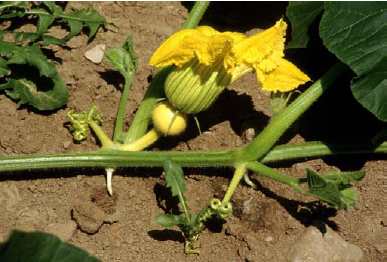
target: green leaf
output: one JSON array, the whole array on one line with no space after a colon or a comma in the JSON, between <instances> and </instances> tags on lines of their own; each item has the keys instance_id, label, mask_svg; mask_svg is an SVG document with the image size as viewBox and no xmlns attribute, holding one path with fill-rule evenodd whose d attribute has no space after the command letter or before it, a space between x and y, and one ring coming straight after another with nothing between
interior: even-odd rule
<instances>
[{"instance_id":1,"label":"green leaf","mask_svg":"<svg viewBox=\"0 0 387 262\"><path fill-rule=\"evenodd\" d=\"M161 214L156 217L156 223L166 228L171 228L169 227L177 226L183 224L183 217L179 215L167 214Z\"/></svg>"},{"instance_id":2,"label":"green leaf","mask_svg":"<svg viewBox=\"0 0 387 262\"><path fill-rule=\"evenodd\" d=\"M11 72L7 65L7 61L4 59L0 57L0 77L3 77L9 75Z\"/></svg>"},{"instance_id":3,"label":"green leaf","mask_svg":"<svg viewBox=\"0 0 387 262\"><path fill-rule=\"evenodd\" d=\"M63 19L67 21L70 27L70 33L64 39L69 39L73 36L79 34L83 25L89 29L88 36L89 40L95 35L97 31L102 25L106 24L105 18L99 14L96 10L92 9L83 9L79 10L76 10L63 16Z\"/></svg>"},{"instance_id":4,"label":"green leaf","mask_svg":"<svg viewBox=\"0 0 387 262\"><path fill-rule=\"evenodd\" d=\"M287 46L287 48L306 48L309 41L308 30L310 26L313 22L320 14L324 8L324 2L312 1L308 2L290 2L288 6L286 11L286 15L290 21L292 30L291 36L292 36L291 40Z\"/></svg>"},{"instance_id":5,"label":"green leaf","mask_svg":"<svg viewBox=\"0 0 387 262\"><path fill-rule=\"evenodd\" d=\"M16 46L5 42L0 42L0 54L9 58L6 64L27 65L33 66L38 69L41 77L49 78L52 82L52 86L41 86L37 87L32 81L23 78L17 79L8 79L5 84L0 85L0 89L7 89L6 93L13 99L18 100L20 104L27 104L32 106L39 110L52 110L60 108L67 103L68 97L68 91L63 81L60 77L53 64L49 62L39 48L35 46L23 47ZM41 90L48 90L46 91L39 91Z\"/></svg>"},{"instance_id":6,"label":"green leaf","mask_svg":"<svg viewBox=\"0 0 387 262\"><path fill-rule=\"evenodd\" d=\"M387 56L379 63L373 69L363 76L359 78L353 80L351 86L352 93L358 102L368 110L374 114L377 118L383 121L387 122Z\"/></svg>"},{"instance_id":7,"label":"green leaf","mask_svg":"<svg viewBox=\"0 0 387 262\"><path fill-rule=\"evenodd\" d=\"M309 194L313 195L319 198L335 208L340 209L345 209L352 208L355 204L358 198L358 194L352 187L351 183L349 182L361 180L364 176L364 172L331 173L331 174L324 176L319 175L318 173L312 170L307 169L307 181L309 188Z\"/></svg>"},{"instance_id":8,"label":"green leaf","mask_svg":"<svg viewBox=\"0 0 387 262\"><path fill-rule=\"evenodd\" d=\"M39 35L41 35L45 33L55 20L55 16L48 13L47 13L45 9L38 8L36 9L31 9L31 13L32 12L40 13L38 15L38 21L36 33Z\"/></svg>"},{"instance_id":9,"label":"green leaf","mask_svg":"<svg viewBox=\"0 0 387 262\"><path fill-rule=\"evenodd\" d=\"M166 181L167 185L171 190L173 196L177 197L180 199L184 199L183 195L186 190L186 187L182 168L178 165L174 163L171 161L166 161L164 164L164 168Z\"/></svg>"},{"instance_id":10,"label":"green leaf","mask_svg":"<svg viewBox=\"0 0 387 262\"><path fill-rule=\"evenodd\" d=\"M8 241L4 243L0 246L0 261L6 261L10 262L15 261L42 262L98 262L98 259L90 255L85 251L73 245L65 243L55 236L53 235L40 232L30 232L30 233L19 231L13 231Z\"/></svg>"},{"instance_id":11,"label":"green leaf","mask_svg":"<svg viewBox=\"0 0 387 262\"><path fill-rule=\"evenodd\" d=\"M164 163L164 168L167 187L171 188L172 196L177 197L178 197L181 208L182 208L188 222L190 222L190 215L188 211L188 207L184 195L185 190L186 192L186 187L182 168L178 165L169 160Z\"/></svg>"},{"instance_id":12,"label":"green leaf","mask_svg":"<svg viewBox=\"0 0 387 262\"><path fill-rule=\"evenodd\" d=\"M7 19L17 17L21 17L25 15L25 10L28 6L30 4L26 1L27 2L15 1L3 1L5 2L0 2L0 18L3 19Z\"/></svg>"},{"instance_id":13,"label":"green leaf","mask_svg":"<svg viewBox=\"0 0 387 262\"><path fill-rule=\"evenodd\" d=\"M324 45L343 62L351 67L352 70L359 76L373 69L387 54L387 2L326 2L324 7L325 11L320 24L320 35L323 40Z\"/></svg>"},{"instance_id":14,"label":"green leaf","mask_svg":"<svg viewBox=\"0 0 387 262\"><path fill-rule=\"evenodd\" d=\"M123 76L127 77L135 72L137 67L137 58L133 48L133 44L131 39L132 38L128 37L123 46L118 48L112 48L108 49L105 53L106 57L116 70L120 72Z\"/></svg>"}]
</instances>

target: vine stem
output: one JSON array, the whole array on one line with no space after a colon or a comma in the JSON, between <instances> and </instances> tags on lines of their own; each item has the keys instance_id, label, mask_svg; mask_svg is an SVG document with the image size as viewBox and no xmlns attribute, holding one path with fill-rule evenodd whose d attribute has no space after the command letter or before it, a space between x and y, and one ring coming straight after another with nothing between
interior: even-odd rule
<instances>
[{"instance_id":1,"label":"vine stem","mask_svg":"<svg viewBox=\"0 0 387 262\"><path fill-rule=\"evenodd\" d=\"M241 162L245 161L260 160L275 144L284 133L322 94L325 90L329 88L334 81L346 68L343 64L337 64L332 67L317 81L292 102L289 106L273 117L269 123L261 133L250 143L240 151L240 158Z\"/></svg>"},{"instance_id":2,"label":"vine stem","mask_svg":"<svg viewBox=\"0 0 387 262\"><path fill-rule=\"evenodd\" d=\"M170 151L158 152L140 151L142 152L130 152L114 150L99 150L92 152L73 153L65 154L37 155L24 155L0 157L0 172L56 168L68 168L97 167L104 168L108 166L113 168L120 167L163 167L165 161L170 160L184 167L215 167L224 166L233 167L235 164L234 151L221 151L203 152L199 151L179 152ZM320 142L308 142L300 145L282 145L274 147L260 162L267 163L300 159L302 160L337 154L370 154L374 153L383 154L387 154L387 141L374 148L368 146L340 145L341 146L326 145Z\"/></svg>"},{"instance_id":3,"label":"vine stem","mask_svg":"<svg viewBox=\"0 0 387 262\"><path fill-rule=\"evenodd\" d=\"M245 168L254 172L261 176L269 177L270 178L276 181L287 185L291 187L298 192L302 192L302 190L299 184L299 180L296 178L284 175L273 169L264 165L264 164L257 162L253 161L245 164Z\"/></svg>"},{"instance_id":4,"label":"vine stem","mask_svg":"<svg viewBox=\"0 0 387 262\"><path fill-rule=\"evenodd\" d=\"M113 136L113 141L116 142L122 138L122 134L123 132L125 119L126 111L126 107L129 96L129 93L131 89L133 76L133 72L129 74L125 74L124 77L124 87L120 98L116 119Z\"/></svg>"}]
</instances>

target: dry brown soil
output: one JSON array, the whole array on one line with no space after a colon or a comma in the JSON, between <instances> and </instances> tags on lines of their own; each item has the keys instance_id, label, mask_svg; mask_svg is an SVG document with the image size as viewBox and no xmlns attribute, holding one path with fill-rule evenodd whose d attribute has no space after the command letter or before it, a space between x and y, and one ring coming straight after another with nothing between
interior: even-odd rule
<instances>
[{"instance_id":1,"label":"dry brown soil","mask_svg":"<svg viewBox=\"0 0 387 262\"><path fill-rule=\"evenodd\" d=\"M384 204L381 200L385 183L382 179L386 172L386 160L379 157L372 159L345 157L347 165L341 165L339 161L331 161L329 167L324 160L315 160L301 163L288 163L277 167L291 176L301 176L306 165L320 171L341 168L345 169L362 168L369 174L358 186L361 198L355 209L337 212L323 207L314 208L308 203L312 200L294 193L285 186L259 178L258 190L243 185L239 187L233 200L235 208L234 216L222 228L213 226L202 234L199 241L201 247L199 256L186 256L183 251L182 237L175 229L164 230L154 222L154 218L163 211L163 202L157 199L163 195L163 182L160 169L120 169L113 182L115 196L111 198L106 194L104 172L98 169L52 170L3 174L0 179L0 240L5 240L11 229L40 230L60 233L72 243L83 248L103 261L285 261L290 247L308 225L324 223L331 226L346 240L361 247L365 254L365 261L387 261L387 253L382 237L387 221ZM56 153L93 150L97 148L93 137L80 144L73 143L72 137L64 125L68 109L85 110L95 103L104 116L103 128L111 135L123 80L112 71L107 63L96 65L84 58L85 51L98 44L106 44L107 48L119 46L129 34L133 37L140 64L128 105L128 124L145 92L152 69L147 63L151 54L166 37L177 30L186 17L188 9L179 2L149 3L102 2L98 3L70 3L74 7L92 5L110 21L117 25L117 30L100 31L89 45L85 35L75 37L69 44L72 49L55 48L55 56L62 60L57 66L71 93L68 106L51 114L39 114L25 107L20 108L6 96L0 94L0 155L43 153ZM200 136L192 123L190 132L179 140L162 141L152 149L173 148L184 150L232 148L246 143L245 130L249 125L259 130L266 124L270 115L268 108L268 95L261 92L253 75L249 75L239 81L224 93L208 113L199 115L204 133ZM232 173L226 169L187 169L188 200L193 210L199 210L212 196L222 196ZM284 141L299 142L306 138L295 131L291 131ZM233 29L232 22L226 20L216 28ZM269 16L262 27L274 22L280 15ZM239 30L243 32L252 29L240 26Z\"/></svg>"}]
</instances>

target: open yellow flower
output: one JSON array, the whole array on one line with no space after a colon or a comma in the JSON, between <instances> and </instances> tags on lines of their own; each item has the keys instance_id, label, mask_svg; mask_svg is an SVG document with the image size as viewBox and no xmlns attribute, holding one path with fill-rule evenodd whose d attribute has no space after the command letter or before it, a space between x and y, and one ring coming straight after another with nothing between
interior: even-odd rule
<instances>
[{"instance_id":1,"label":"open yellow flower","mask_svg":"<svg viewBox=\"0 0 387 262\"><path fill-rule=\"evenodd\" d=\"M262 89L273 92L288 92L311 79L290 62L284 59L284 47L287 24L281 19L273 27L249 37L240 33L230 32L219 32L209 26L201 26L194 29L184 29L170 36L154 53L149 62L152 66L161 67L175 64L176 70L167 78L165 88L166 94L171 103L179 109L187 113L195 113L205 110L228 85L246 73L254 70L262 85ZM205 94L200 90L211 90L214 92ZM183 90L186 90L183 99L181 95Z\"/></svg>"}]
</instances>

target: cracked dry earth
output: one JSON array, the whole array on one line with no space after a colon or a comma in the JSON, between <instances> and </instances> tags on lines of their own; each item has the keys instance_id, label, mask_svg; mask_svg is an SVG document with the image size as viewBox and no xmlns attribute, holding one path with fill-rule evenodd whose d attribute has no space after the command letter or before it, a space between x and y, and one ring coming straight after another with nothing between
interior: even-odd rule
<instances>
[{"instance_id":1,"label":"cracked dry earth","mask_svg":"<svg viewBox=\"0 0 387 262\"><path fill-rule=\"evenodd\" d=\"M330 209L309 204L312 199L296 194L286 187L265 179L257 178L258 188L254 189L243 185L239 187L233 200L235 210L234 215L224 226L212 226L201 235L199 242L201 247L199 256L185 256L182 237L176 229L164 230L154 222L154 218L163 211L164 202L159 199L166 192L160 169L120 169L113 179L114 197L109 197L105 190L105 181L103 169L52 170L3 174L0 179L0 241L5 240L11 229L39 230L53 233L75 245L85 249L103 261L387 261L387 217L383 200L386 185L387 161L381 157L373 158L362 157L337 159L312 160L300 163L285 163L275 167L292 176L301 176L305 167L311 167L318 171L337 169L347 170L363 168L369 174L357 186L361 196L358 206L352 210L335 212ZM93 150L97 148L93 137L80 144L75 144L65 125L68 109L85 110L95 103L104 116L103 128L111 135L122 83L122 79L106 63L94 64L84 57L85 52L98 44L106 44L107 48L119 46L131 33L139 59L139 66L128 105L128 124L147 87L152 68L146 64L151 54L166 37L177 30L188 14L187 6L177 2L126 2L72 3L72 7L91 5L118 27L117 31L100 31L93 42L88 45L86 35L77 36L69 42L70 50L57 47L55 55L62 60L57 66L71 93L68 106L49 115L33 112L26 107L19 108L6 96L0 94L0 155L40 153L56 153ZM230 87L207 113L198 116L203 132L200 136L191 122L191 132L178 139L168 139L157 144L152 150L167 149L186 150L230 148L242 145L266 124L270 116L268 95L260 91L254 75L248 75ZM189 205L197 211L213 196L222 197L232 173L227 169L186 169ZM223 17L212 15L210 11L234 8L232 4L220 4L214 3L205 18L205 22L223 30L250 31L259 25L247 27L241 24L241 17L250 16L260 7L256 4L240 3L249 13L232 16L226 10ZM301 123L292 128L282 142L298 143L313 138L313 125L322 126L309 113L301 119ZM283 15L283 4L272 3L270 8L280 11L265 16L266 24L260 24L263 29ZM324 100L313 108L312 113L324 109ZM317 254L313 245L321 246ZM317 256L320 260L306 260ZM363 110L355 104L355 110ZM343 125L351 119L345 119Z\"/></svg>"}]
</instances>

